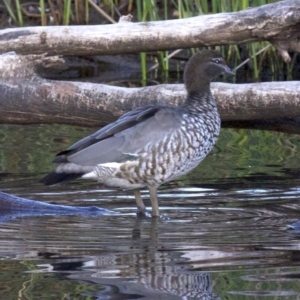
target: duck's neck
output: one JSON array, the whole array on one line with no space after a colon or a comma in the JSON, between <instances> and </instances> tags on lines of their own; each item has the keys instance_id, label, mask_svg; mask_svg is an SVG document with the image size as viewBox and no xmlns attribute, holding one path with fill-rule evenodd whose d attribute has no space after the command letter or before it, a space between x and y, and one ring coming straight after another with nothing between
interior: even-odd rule
<instances>
[{"instance_id":1,"label":"duck's neck","mask_svg":"<svg viewBox=\"0 0 300 300\"><path fill-rule=\"evenodd\" d=\"M187 97L183 105L189 112L193 112L195 113L211 111L215 109L216 109L216 104L214 99L211 93L210 89L200 91L196 92L189 92Z\"/></svg>"}]
</instances>

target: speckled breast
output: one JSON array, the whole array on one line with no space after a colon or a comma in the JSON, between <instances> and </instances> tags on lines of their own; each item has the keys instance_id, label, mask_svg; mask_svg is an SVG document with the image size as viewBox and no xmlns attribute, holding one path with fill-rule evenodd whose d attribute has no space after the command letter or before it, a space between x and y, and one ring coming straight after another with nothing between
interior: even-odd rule
<instances>
[{"instance_id":1,"label":"speckled breast","mask_svg":"<svg viewBox=\"0 0 300 300\"><path fill-rule=\"evenodd\" d=\"M152 186L158 186L181 176L187 173L198 165L204 159L214 146L220 131L220 118L216 107L212 107L210 111L202 114L198 112L197 113L183 115L180 127L176 131L157 142L149 144L143 151L139 152L139 158L137 163L134 168L131 168L131 175L125 171L123 174L128 179L131 184L142 183Z\"/></svg>"}]
</instances>

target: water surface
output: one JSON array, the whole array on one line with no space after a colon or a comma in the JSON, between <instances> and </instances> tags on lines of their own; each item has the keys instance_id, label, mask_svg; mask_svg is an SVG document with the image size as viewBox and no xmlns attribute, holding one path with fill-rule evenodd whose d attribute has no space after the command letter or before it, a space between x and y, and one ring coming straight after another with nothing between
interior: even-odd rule
<instances>
[{"instance_id":1,"label":"water surface","mask_svg":"<svg viewBox=\"0 0 300 300\"><path fill-rule=\"evenodd\" d=\"M162 216L158 219L136 217L134 199L132 192L109 189L94 182L80 180L52 187L46 187L37 182L54 167L50 162L56 153L93 130L76 127L56 125L22 126L0 125L0 189L5 192L50 203L84 206L96 205L110 210L108 214L96 216L75 215L71 216L26 216L13 218L0 222L0 289L1 299L213 299L300 299L300 257L299 234L286 226L300 218L299 150L300 144L299 136L265 131L223 129L217 145L213 151L199 167L188 175L175 182L162 186L159 192L159 200ZM141 193L148 208L150 203L148 194L146 190Z\"/></svg>"}]
</instances>

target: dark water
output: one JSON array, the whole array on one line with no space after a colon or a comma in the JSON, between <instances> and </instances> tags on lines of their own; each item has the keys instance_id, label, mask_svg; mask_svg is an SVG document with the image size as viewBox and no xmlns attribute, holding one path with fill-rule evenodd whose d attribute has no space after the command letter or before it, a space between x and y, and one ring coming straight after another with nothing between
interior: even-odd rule
<instances>
[{"instance_id":1,"label":"dark water","mask_svg":"<svg viewBox=\"0 0 300 300\"><path fill-rule=\"evenodd\" d=\"M53 203L83 206L95 205L111 210L108 214L100 216L28 216L13 218L0 223L0 299L8 300L31 299L234 299L300 299L300 235L286 226L300 218L300 186L299 171L300 141L299 136L273 132L248 130L222 130L217 146L209 157L192 173L178 181L162 186L159 194L162 217L158 219L136 219L134 196L129 192L108 189L93 182L74 181L65 185L46 187L38 183L39 179L52 169L51 161L55 153L66 148L69 144L93 130L66 126L0 126L0 190L23 197ZM146 204L150 205L146 189L143 193Z\"/></svg>"}]
</instances>

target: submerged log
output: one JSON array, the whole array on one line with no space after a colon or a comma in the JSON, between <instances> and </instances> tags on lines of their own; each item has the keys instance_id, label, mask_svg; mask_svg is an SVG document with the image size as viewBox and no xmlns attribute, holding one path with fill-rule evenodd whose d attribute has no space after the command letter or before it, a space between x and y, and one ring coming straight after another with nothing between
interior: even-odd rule
<instances>
[{"instance_id":1,"label":"submerged log","mask_svg":"<svg viewBox=\"0 0 300 300\"><path fill-rule=\"evenodd\" d=\"M14 195L8 194L0 191L0 222L6 221L13 218L20 217L30 216L51 215L82 215L97 216L107 214L112 212L108 210L94 206L86 207L74 206L60 205L52 204L30 199L18 197Z\"/></svg>"},{"instance_id":2,"label":"submerged log","mask_svg":"<svg viewBox=\"0 0 300 300\"><path fill-rule=\"evenodd\" d=\"M277 48L285 61L290 61L288 49L299 51L300 47L298 43L300 28L300 11L299 0L288 0L274 3L233 13L225 13L202 15L195 17L182 19L141 23L121 22L111 25L81 26L62 26L10 28L0 31L0 53L15 51L20 54L42 54L46 52L50 55L92 55L130 53L144 51L166 50L207 46L237 44L268 40Z\"/></svg>"},{"instance_id":3,"label":"submerged log","mask_svg":"<svg viewBox=\"0 0 300 300\"><path fill-rule=\"evenodd\" d=\"M45 79L37 75L40 67L61 63L61 59L57 57L31 56L25 56L10 53L0 56L0 68L2 72L2 79L0 83L0 123L26 124L41 123L59 123L86 126L102 126L114 120L124 113L134 108L151 103L168 103L176 105L182 103L186 95L185 87L181 84L166 84L141 88L126 88L92 83L57 81ZM295 117L300 115L300 82L288 81L290 82L271 82L244 84L212 83L212 91L216 99L221 116L222 122L243 121L248 121L260 119L270 119L288 117Z\"/></svg>"}]
</instances>

